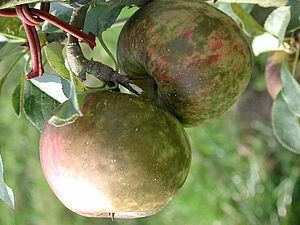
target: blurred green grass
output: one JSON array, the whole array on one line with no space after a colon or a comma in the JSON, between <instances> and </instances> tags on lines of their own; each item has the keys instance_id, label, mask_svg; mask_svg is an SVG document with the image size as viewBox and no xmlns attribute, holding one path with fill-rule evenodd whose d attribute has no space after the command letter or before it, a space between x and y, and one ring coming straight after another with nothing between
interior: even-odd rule
<instances>
[{"instance_id":1,"label":"blurred green grass","mask_svg":"<svg viewBox=\"0 0 300 225\"><path fill-rule=\"evenodd\" d=\"M299 157L282 148L276 141L272 133L270 122L257 120L245 121L236 110L232 110L221 118L209 124L187 130L191 141L193 157L191 171L185 184L173 201L165 209L153 216L135 220L117 220L117 224L132 225L249 225L295 225L300 224L300 183L299 176L300 170ZM1 97L0 104L0 135L1 153L3 157L6 182L14 190L16 210L11 209L4 202L0 202L0 225L90 225L94 224L101 225L115 224L109 219L86 218L75 214L67 209L59 202L50 189L42 173L39 158L39 133L23 115L19 120L13 110L10 97L15 84L20 78L20 74L16 74L10 77ZM115 53L116 42L121 27L114 27L104 33L104 39L109 48ZM105 53L101 47L97 47L93 52L85 51L88 56L113 66L113 62ZM134 7L131 12L122 13L121 17L125 17L135 10Z\"/></svg>"}]
</instances>

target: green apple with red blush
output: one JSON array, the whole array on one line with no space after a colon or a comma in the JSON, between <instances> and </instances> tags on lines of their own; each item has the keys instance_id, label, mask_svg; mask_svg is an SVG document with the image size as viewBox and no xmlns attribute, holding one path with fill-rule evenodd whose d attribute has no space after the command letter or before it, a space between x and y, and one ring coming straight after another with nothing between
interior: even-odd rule
<instances>
[{"instance_id":1,"label":"green apple with red blush","mask_svg":"<svg viewBox=\"0 0 300 225\"><path fill-rule=\"evenodd\" d=\"M230 17L213 6L197 0L152 0L139 9L126 23L120 33L117 49L117 57L122 72L129 75L133 80L143 91L142 96L150 99L163 108L175 115L184 126L191 127L206 123L219 117L229 110L244 92L250 80L252 65L252 54L250 46L242 30Z\"/></svg>"}]
</instances>

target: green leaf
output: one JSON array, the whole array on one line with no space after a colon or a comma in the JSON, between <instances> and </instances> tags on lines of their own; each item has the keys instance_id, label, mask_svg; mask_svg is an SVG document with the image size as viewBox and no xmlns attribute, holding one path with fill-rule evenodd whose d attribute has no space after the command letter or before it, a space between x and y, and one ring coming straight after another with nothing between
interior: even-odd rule
<instances>
[{"instance_id":1,"label":"green leaf","mask_svg":"<svg viewBox=\"0 0 300 225\"><path fill-rule=\"evenodd\" d=\"M298 83L295 79L290 73L285 63L282 63L281 70L281 79L283 83L282 95L289 108L296 116L300 117L300 86Z\"/></svg>"},{"instance_id":2,"label":"green leaf","mask_svg":"<svg viewBox=\"0 0 300 225\"><path fill-rule=\"evenodd\" d=\"M78 95L77 101L77 107L74 106L74 99L72 99L70 98L67 102L63 103L59 109L58 108L59 112L56 115L51 117L48 122L48 123L53 125L57 127L63 126L74 122L79 117L77 116L82 116L81 110L80 113L79 113L76 108L78 108L80 109L83 105L86 94L80 94L82 95Z\"/></svg>"},{"instance_id":3,"label":"green leaf","mask_svg":"<svg viewBox=\"0 0 300 225\"><path fill-rule=\"evenodd\" d=\"M21 116L21 110L22 112L21 105L20 95L21 89L21 84L18 84L15 88L13 93L12 96L12 102L13 108L19 118L20 114Z\"/></svg>"},{"instance_id":4,"label":"green leaf","mask_svg":"<svg viewBox=\"0 0 300 225\"><path fill-rule=\"evenodd\" d=\"M21 43L19 42L7 41L4 45L0 50L0 59L2 59L8 56L15 55L17 55L23 52L25 50L20 47Z\"/></svg>"},{"instance_id":5,"label":"green leaf","mask_svg":"<svg viewBox=\"0 0 300 225\"><path fill-rule=\"evenodd\" d=\"M241 21L244 32L250 37L253 37L264 34L265 31L263 27L259 24L256 21L240 4L234 3L231 5L232 10L235 14L240 20Z\"/></svg>"},{"instance_id":6,"label":"green leaf","mask_svg":"<svg viewBox=\"0 0 300 225\"><path fill-rule=\"evenodd\" d=\"M215 6L220 10L227 14L228 15L234 20L235 20L235 22L239 24L240 22L239 18L235 15L233 11L232 12L231 4L219 2L218 2L213 6ZM242 7L249 13L250 13L254 6L253 4L241 4Z\"/></svg>"},{"instance_id":7,"label":"green leaf","mask_svg":"<svg viewBox=\"0 0 300 225\"><path fill-rule=\"evenodd\" d=\"M64 94L62 88L62 79L66 80L65 79L53 74L45 73L42 77L38 77L34 79L31 79L30 82L34 84L37 87L43 92L50 96L52 98L61 103L67 100L67 98Z\"/></svg>"},{"instance_id":8,"label":"green leaf","mask_svg":"<svg viewBox=\"0 0 300 225\"><path fill-rule=\"evenodd\" d=\"M60 103L65 101L68 99L64 95L62 90L61 77L51 74L45 73L43 77L39 77L29 80L31 81L25 80L24 99L24 109L26 116L32 123L35 126L41 131L45 123L51 115L53 111L57 108Z\"/></svg>"},{"instance_id":9,"label":"green leaf","mask_svg":"<svg viewBox=\"0 0 300 225\"><path fill-rule=\"evenodd\" d=\"M16 35L18 35L21 29L19 28L23 25L22 24L21 20L15 17L3 17L2 15L1 19L0 28L0 32L8 33Z\"/></svg>"},{"instance_id":10,"label":"green leaf","mask_svg":"<svg viewBox=\"0 0 300 225\"><path fill-rule=\"evenodd\" d=\"M25 82L25 78L26 80L25 73L21 78L21 82L17 85L12 95L12 103L14 110L16 113L18 117L20 117L23 111L24 105L24 96ZM26 71L26 67L25 65L25 69Z\"/></svg>"},{"instance_id":11,"label":"green leaf","mask_svg":"<svg viewBox=\"0 0 300 225\"><path fill-rule=\"evenodd\" d=\"M286 102L284 100L282 94L282 92L280 92L277 97L272 106L272 124L274 133L279 142L286 148L291 151L295 153L300 154L300 130L299 119L295 114L290 111L288 106Z\"/></svg>"},{"instance_id":12,"label":"green leaf","mask_svg":"<svg viewBox=\"0 0 300 225\"><path fill-rule=\"evenodd\" d=\"M291 13L289 5L284 7L281 7L274 10L267 18L264 25L264 28L269 32L275 36L278 37L279 41L279 45L278 46L282 44L285 34L287 28L291 17Z\"/></svg>"},{"instance_id":13,"label":"green leaf","mask_svg":"<svg viewBox=\"0 0 300 225\"><path fill-rule=\"evenodd\" d=\"M99 40L101 45L110 58L112 59L115 65L115 70L118 71L119 71L119 67L117 62L111 51L109 49L105 43L103 39L102 34L100 35L98 35Z\"/></svg>"},{"instance_id":14,"label":"green leaf","mask_svg":"<svg viewBox=\"0 0 300 225\"><path fill-rule=\"evenodd\" d=\"M57 42L52 42L48 44L45 50L45 53L48 60L48 62L57 73L69 81L71 81L70 74L70 73L66 66L65 65L65 61L62 51L64 47L65 46ZM85 87L78 77L74 77L77 91L79 92L85 90Z\"/></svg>"},{"instance_id":15,"label":"green leaf","mask_svg":"<svg viewBox=\"0 0 300 225\"><path fill-rule=\"evenodd\" d=\"M26 80L25 84L24 97L24 111L28 120L41 132L43 128L45 123L51 115L53 111L57 108L60 103L56 100L50 97L50 96L43 92L31 82L27 80Z\"/></svg>"},{"instance_id":16,"label":"green leaf","mask_svg":"<svg viewBox=\"0 0 300 225\"><path fill-rule=\"evenodd\" d=\"M1 95L2 88L3 88L6 81L10 74L17 73L23 74L23 71L18 69L23 68L21 67L17 67L17 66L19 63L28 52L28 51L23 52L25 53L19 53L18 55L14 56L9 56L4 58L0 63L0 75L4 75L0 78L0 97Z\"/></svg>"},{"instance_id":17,"label":"green leaf","mask_svg":"<svg viewBox=\"0 0 300 225\"><path fill-rule=\"evenodd\" d=\"M52 116L49 120L48 122L53 125L58 127L61 126L74 122L78 117L78 116L82 116L81 108L83 105L84 100L86 95L85 94L79 95L79 98L77 97L76 88L72 73L70 72L71 81L70 84L70 97L67 102L61 105L56 115Z\"/></svg>"},{"instance_id":18,"label":"green leaf","mask_svg":"<svg viewBox=\"0 0 300 225\"><path fill-rule=\"evenodd\" d=\"M288 1L287 6L290 6L291 13L291 17L290 22L287 29L289 31L293 31L297 29L300 29L300 15L299 17L300 2L299 0L295 1L296 0L289 0L289 3Z\"/></svg>"},{"instance_id":19,"label":"green leaf","mask_svg":"<svg viewBox=\"0 0 300 225\"><path fill-rule=\"evenodd\" d=\"M124 6L124 4L122 5L112 6L102 5L94 7L90 7L89 11L87 13L85 22L84 27L84 32L87 33L91 32L95 34L96 30L98 35L101 34L113 24L117 18L121 11Z\"/></svg>"},{"instance_id":20,"label":"green leaf","mask_svg":"<svg viewBox=\"0 0 300 225\"><path fill-rule=\"evenodd\" d=\"M57 2L52 2L51 4L50 13L54 16L55 16L64 21L68 23L70 20L72 13L72 8L64 6L64 5ZM42 31L44 32L51 33L55 31L59 30L59 28L53 25L49 22L44 22L42 27Z\"/></svg>"},{"instance_id":21,"label":"green leaf","mask_svg":"<svg viewBox=\"0 0 300 225\"><path fill-rule=\"evenodd\" d=\"M95 7L91 7L88 12L86 18L84 28L84 32L88 33L90 32L95 33L95 30L96 31L101 45L106 52L111 58L114 61L116 69L118 70L118 66L116 61L113 55L106 45L102 37L102 33L110 27L115 21L119 15L122 9L125 5L123 4L121 5L115 5L111 6L105 5L100 5Z\"/></svg>"},{"instance_id":22,"label":"green leaf","mask_svg":"<svg viewBox=\"0 0 300 225\"><path fill-rule=\"evenodd\" d=\"M59 43L60 42L52 42L48 44L45 49L45 53L49 63L55 71L59 74L64 78L70 81L70 77L68 69L66 68L64 58L62 52L64 45Z\"/></svg>"},{"instance_id":23,"label":"green leaf","mask_svg":"<svg viewBox=\"0 0 300 225\"><path fill-rule=\"evenodd\" d=\"M70 94L71 90L70 83L69 81L61 77L62 90L64 94L67 98L70 98Z\"/></svg>"},{"instance_id":24,"label":"green leaf","mask_svg":"<svg viewBox=\"0 0 300 225\"><path fill-rule=\"evenodd\" d=\"M14 201L14 197L13 192L11 188L7 186L4 180L4 172L2 158L0 154L0 156L0 189L0 198L7 203L10 207L14 209L15 208Z\"/></svg>"}]
</instances>

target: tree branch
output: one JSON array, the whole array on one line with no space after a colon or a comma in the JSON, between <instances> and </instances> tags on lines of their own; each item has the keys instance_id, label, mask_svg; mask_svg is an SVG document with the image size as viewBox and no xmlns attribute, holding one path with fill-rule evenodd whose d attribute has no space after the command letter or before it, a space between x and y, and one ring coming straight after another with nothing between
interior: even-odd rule
<instances>
[{"instance_id":1,"label":"tree branch","mask_svg":"<svg viewBox=\"0 0 300 225\"><path fill-rule=\"evenodd\" d=\"M104 85L112 86L120 84L136 94L139 94L130 86L130 82L127 77L120 74L112 68L100 62L92 60L88 60L84 55L78 41L78 39L68 34L67 57L68 61L71 68L73 72L83 80L85 79L85 74L88 73L94 76L100 80L104 83ZM87 12L88 6L84 6L79 8L74 8L73 11L70 22L70 26L71 25L79 29L82 29L84 25L86 12Z\"/></svg>"}]
</instances>

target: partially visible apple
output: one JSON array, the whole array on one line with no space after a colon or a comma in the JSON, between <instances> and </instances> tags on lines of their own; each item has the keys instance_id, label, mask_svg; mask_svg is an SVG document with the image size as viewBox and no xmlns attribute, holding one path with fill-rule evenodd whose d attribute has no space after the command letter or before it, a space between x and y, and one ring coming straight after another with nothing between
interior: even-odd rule
<instances>
[{"instance_id":1,"label":"partially visible apple","mask_svg":"<svg viewBox=\"0 0 300 225\"><path fill-rule=\"evenodd\" d=\"M113 214L115 218L134 218L148 216L156 213L160 210L173 198L184 183L187 177L191 161L191 155L190 144L186 133L182 126L174 116L146 100L130 95L112 92L103 92L95 94L89 94L86 98L82 111L84 116L79 118L73 123L60 127L56 127L47 123L42 132L40 142L40 159L45 176L51 188L60 201L69 209L81 215L91 217L109 217Z\"/></svg>"},{"instance_id":2,"label":"partially visible apple","mask_svg":"<svg viewBox=\"0 0 300 225\"><path fill-rule=\"evenodd\" d=\"M119 36L117 51L118 61L122 71L132 77L139 78L136 82L144 91L144 95L152 100L162 107L168 110L178 118L183 125L188 127L206 123L219 117L231 108L245 90L250 79L252 64L252 55L250 46L240 27L227 15L211 5L197 0L152 0L144 5L126 22Z\"/></svg>"}]
</instances>

